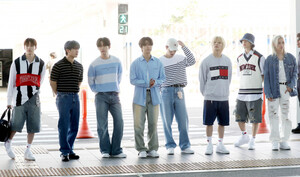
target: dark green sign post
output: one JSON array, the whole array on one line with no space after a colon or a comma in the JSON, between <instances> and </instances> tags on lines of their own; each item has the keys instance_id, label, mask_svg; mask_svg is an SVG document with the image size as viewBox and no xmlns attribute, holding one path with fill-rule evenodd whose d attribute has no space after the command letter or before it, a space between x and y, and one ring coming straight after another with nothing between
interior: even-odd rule
<instances>
[{"instance_id":1,"label":"dark green sign post","mask_svg":"<svg viewBox=\"0 0 300 177\"><path fill-rule=\"evenodd\" d=\"M128 33L128 4L119 4L118 7L118 34L125 35Z\"/></svg>"}]
</instances>

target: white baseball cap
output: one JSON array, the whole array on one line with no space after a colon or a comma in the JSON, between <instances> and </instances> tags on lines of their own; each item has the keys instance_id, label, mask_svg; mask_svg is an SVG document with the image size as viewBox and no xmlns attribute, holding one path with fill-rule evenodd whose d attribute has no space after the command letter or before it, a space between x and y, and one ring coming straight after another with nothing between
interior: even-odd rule
<instances>
[{"instance_id":1,"label":"white baseball cap","mask_svg":"<svg viewBox=\"0 0 300 177\"><path fill-rule=\"evenodd\" d=\"M178 43L176 39L175 38L171 38L169 39L168 40L166 45L169 47L170 52L171 51L177 51L178 49Z\"/></svg>"}]
</instances>

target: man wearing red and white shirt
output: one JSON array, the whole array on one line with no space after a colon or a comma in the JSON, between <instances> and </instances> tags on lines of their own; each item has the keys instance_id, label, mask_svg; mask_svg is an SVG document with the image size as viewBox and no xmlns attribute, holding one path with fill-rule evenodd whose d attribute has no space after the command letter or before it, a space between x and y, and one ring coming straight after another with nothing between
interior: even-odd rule
<instances>
[{"instance_id":1,"label":"man wearing red and white shirt","mask_svg":"<svg viewBox=\"0 0 300 177\"><path fill-rule=\"evenodd\" d=\"M26 120L27 136L27 147L24 156L25 160L35 161L35 158L31 152L30 148L34 138L34 135L40 131L40 105L39 92L40 86L44 78L45 74L45 66L44 61L35 55L35 51L37 47L37 43L35 39L31 38L27 38L24 42L24 47L25 51L26 51L24 55L14 60L11 66L10 71L7 93L7 108L13 108L13 112L11 122L11 134L9 138L4 145L6 149L8 156L13 159L16 157L12 150L11 145L12 140L16 132L21 132Z\"/></svg>"}]
</instances>

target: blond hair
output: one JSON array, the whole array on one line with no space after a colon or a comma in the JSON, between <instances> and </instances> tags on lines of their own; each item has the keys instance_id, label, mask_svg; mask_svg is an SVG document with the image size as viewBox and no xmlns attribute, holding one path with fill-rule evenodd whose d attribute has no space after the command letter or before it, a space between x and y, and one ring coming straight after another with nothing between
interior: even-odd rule
<instances>
[{"instance_id":1,"label":"blond hair","mask_svg":"<svg viewBox=\"0 0 300 177\"><path fill-rule=\"evenodd\" d=\"M272 49L273 55L277 55L277 51L276 50L278 43L279 39L282 39L284 42L284 40L283 36L279 35L278 35L274 37L272 41ZM285 50L285 48L283 48L284 55L286 53Z\"/></svg>"},{"instance_id":2,"label":"blond hair","mask_svg":"<svg viewBox=\"0 0 300 177\"><path fill-rule=\"evenodd\" d=\"M225 41L223 37L219 36L215 36L215 38L214 36L211 42L212 47L214 44L214 42L218 41L222 41L221 42L223 46L222 51L224 49L226 44L225 45Z\"/></svg>"}]
</instances>

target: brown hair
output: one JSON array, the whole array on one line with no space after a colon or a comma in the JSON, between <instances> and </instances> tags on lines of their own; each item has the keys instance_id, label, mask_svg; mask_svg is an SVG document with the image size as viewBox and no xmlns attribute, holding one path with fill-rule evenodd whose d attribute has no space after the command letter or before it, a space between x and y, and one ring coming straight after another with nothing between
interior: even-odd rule
<instances>
[{"instance_id":1,"label":"brown hair","mask_svg":"<svg viewBox=\"0 0 300 177\"><path fill-rule=\"evenodd\" d=\"M110 47L111 45L110 40L106 37L102 37L104 38L99 38L96 43L97 47L106 46Z\"/></svg>"},{"instance_id":2,"label":"brown hair","mask_svg":"<svg viewBox=\"0 0 300 177\"><path fill-rule=\"evenodd\" d=\"M37 43L35 39L33 38L27 38L24 42L24 46L27 46L32 45L36 47L37 47Z\"/></svg>"},{"instance_id":3,"label":"brown hair","mask_svg":"<svg viewBox=\"0 0 300 177\"><path fill-rule=\"evenodd\" d=\"M152 46L153 46L153 40L149 37L144 37L140 39L139 44L140 48L142 48L142 46L146 46L148 44Z\"/></svg>"},{"instance_id":4,"label":"brown hair","mask_svg":"<svg viewBox=\"0 0 300 177\"><path fill-rule=\"evenodd\" d=\"M55 58L57 57L55 52L51 52L50 55L50 57Z\"/></svg>"},{"instance_id":5,"label":"brown hair","mask_svg":"<svg viewBox=\"0 0 300 177\"><path fill-rule=\"evenodd\" d=\"M297 36L298 39L296 40L300 40L300 33L298 33Z\"/></svg>"}]
</instances>

